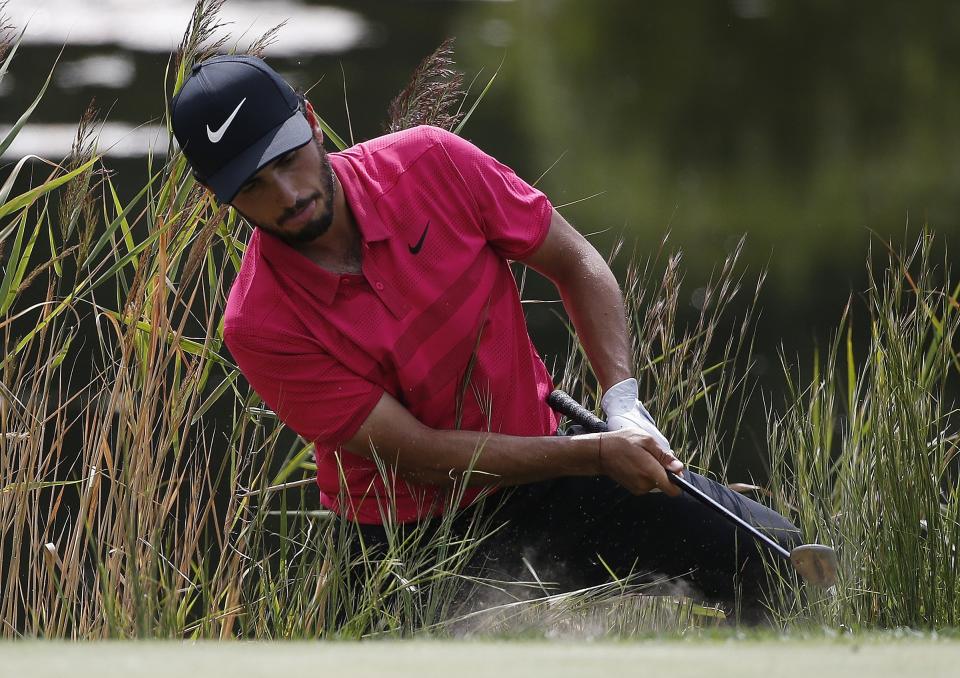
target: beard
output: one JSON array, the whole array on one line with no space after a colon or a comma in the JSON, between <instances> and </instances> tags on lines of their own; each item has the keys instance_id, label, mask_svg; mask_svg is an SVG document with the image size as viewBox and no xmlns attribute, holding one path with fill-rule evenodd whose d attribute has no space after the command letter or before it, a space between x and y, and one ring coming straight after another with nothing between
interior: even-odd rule
<instances>
[{"instance_id":1,"label":"beard","mask_svg":"<svg viewBox=\"0 0 960 678\"><path fill-rule=\"evenodd\" d=\"M254 222L245 216L250 223L275 236L289 245L293 246L310 242L320 237L328 231L333 222L334 186L334 174L328 157L320 142L314 139L313 143L317 146L320 156L320 177L325 189L323 193L319 191L297 201L295 205L284 212L277 222L281 227L284 221L298 212L315 199L322 208L320 217L309 221L300 229L292 233Z\"/></svg>"}]
</instances>

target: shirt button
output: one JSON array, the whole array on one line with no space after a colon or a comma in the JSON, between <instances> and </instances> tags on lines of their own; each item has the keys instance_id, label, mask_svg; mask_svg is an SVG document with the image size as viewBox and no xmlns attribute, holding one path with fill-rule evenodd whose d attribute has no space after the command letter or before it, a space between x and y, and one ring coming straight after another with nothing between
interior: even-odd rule
<instances>
[{"instance_id":1,"label":"shirt button","mask_svg":"<svg viewBox=\"0 0 960 678\"><path fill-rule=\"evenodd\" d=\"M384 286L382 282L376 282L375 284L375 288L379 291L380 291L384 290Z\"/></svg>"}]
</instances>

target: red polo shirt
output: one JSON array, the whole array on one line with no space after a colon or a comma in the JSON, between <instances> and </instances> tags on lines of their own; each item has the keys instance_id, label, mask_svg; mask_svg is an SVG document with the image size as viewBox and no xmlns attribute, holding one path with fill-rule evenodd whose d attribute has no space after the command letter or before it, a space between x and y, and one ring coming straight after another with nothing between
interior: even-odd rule
<instances>
[{"instance_id":1,"label":"red polo shirt","mask_svg":"<svg viewBox=\"0 0 960 678\"><path fill-rule=\"evenodd\" d=\"M508 261L522 259L537 249L547 235L552 209L546 197L516 176L514 172L460 137L437 128L419 127L372 140L329 156L362 235L362 274L331 274L270 234L255 228L227 303L224 332L227 345L250 384L287 426L315 445L322 504L362 523L379 523L389 514L402 523L443 511L444 500L437 487L419 486L388 476L389 490L374 462L338 448L353 436L386 390L424 424L437 429L487 430L505 434L531 436L552 434L557 419L544 401L553 384L529 337L517 289ZM346 479L346 493L341 495L340 470Z\"/></svg>"}]
</instances>

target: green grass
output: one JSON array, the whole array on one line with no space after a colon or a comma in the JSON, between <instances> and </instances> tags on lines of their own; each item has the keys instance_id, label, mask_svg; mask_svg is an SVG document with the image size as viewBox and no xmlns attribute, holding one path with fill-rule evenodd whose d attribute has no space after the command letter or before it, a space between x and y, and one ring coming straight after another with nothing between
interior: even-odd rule
<instances>
[{"instance_id":1,"label":"green grass","mask_svg":"<svg viewBox=\"0 0 960 678\"><path fill-rule=\"evenodd\" d=\"M351 528L336 531L309 491L315 469L311 446L291 435L246 387L221 345L226 290L239 265L248 229L197 186L180 155L146 163L149 180L135 196L120 196L96 148L94 110L80 121L74 153L14 195L26 161L5 169L0 186L0 337L3 343L0 379L0 635L9 638L297 639L301 638L500 637L642 638L656 635L697 637L736 620L687 600L643 596L643 589L621 580L593 590L533 600L510 598L465 610L453 605L458 587L481 584L466 577L465 564L492 525L476 524L461 538L444 526L435 533L393 531L386 554L350 551ZM869 313L872 348L868 356L853 356L848 316L807 383L787 368L788 402L769 413L770 502L801 525L808 539L834 545L841 556L841 581L834 593L816 594L795 581L782 582L776 625L793 633L811 629L955 628L960 610L954 552L959 526L956 481L957 292L944 265L934 265L927 235L915 251L891 257L865 298L852 304L850 313ZM752 390L752 324L761 280L748 280L740 271L741 242L704 288L701 316L688 326L679 322L683 274L678 253L630 254L631 265L624 284L643 396L690 465L721 476ZM219 3L201 1L168 70L167 95L176 90L192 62L213 48ZM573 337L560 385L596 409L596 382ZM417 72L450 102L455 86L437 69ZM640 661L631 649L613 645L613 657ZM13 65L17 41L12 38L0 75Z\"/></svg>"},{"instance_id":2,"label":"green grass","mask_svg":"<svg viewBox=\"0 0 960 678\"><path fill-rule=\"evenodd\" d=\"M848 314L865 313L869 319L869 351L858 361L853 354L852 324L848 324L813 368L813 383L801 385L788 379L792 401L784 416L771 418L772 486L777 507L795 516L808 539L836 545L840 554L840 582L836 596L817 599L811 611L816 619L846 626L940 628L957 626L960 612L956 546L960 537L960 496L957 485L957 331L960 318L956 286L951 280L947 255L938 265L933 258L932 235L924 234L911 253L890 252L885 270L870 270L871 285L863 305L852 305Z\"/></svg>"},{"instance_id":3,"label":"green grass","mask_svg":"<svg viewBox=\"0 0 960 678\"><path fill-rule=\"evenodd\" d=\"M838 639L761 637L739 638L731 634L715 638L691 637L670 642L656 641L571 643L555 642L418 641L370 643L246 643L242 644L182 643L100 643L90 644L34 643L0 646L4 661L0 675L60 676L67 670L73 675L110 678L114 676L225 675L241 677L295 675L303 671L346 672L359 677L438 675L452 670L463 676L569 677L627 675L666 675L697 678L707 675L719 678L750 676L794 677L867 675L879 678L908 675L943 676L953 674L960 649L956 642L927 637L876 635Z\"/></svg>"}]
</instances>

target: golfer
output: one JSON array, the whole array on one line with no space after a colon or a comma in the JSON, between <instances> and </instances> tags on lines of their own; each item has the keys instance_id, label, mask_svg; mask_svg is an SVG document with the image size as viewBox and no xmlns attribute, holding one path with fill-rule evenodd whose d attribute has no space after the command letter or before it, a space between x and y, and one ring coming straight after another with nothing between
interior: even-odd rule
<instances>
[{"instance_id":1,"label":"golfer","mask_svg":"<svg viewBox=\"0 0 960 678\"><path fill-rule=\"evenodd\" d=\"M360 527L368 545L384 542L384 522L428 524L445 510L478 511L489 502L475 500L484 489L503 498L496 519L508 524L483 546L484 564L501 575L526 576L523 559L545 580L565 591L609 581L609 574L648 573L685 580L704 599L728 603L742 590L746 604L759 598L765 576L758 548L727 522L685 496L668 480L665 469L677 472L790 549L798 541L797 529L780 515L684 468L638 399L621 290L603 257L552 207L547 197L470 142L441 129L423 126L374 139L328 155L314 109L260 58L224 55L196 65L172 103L173 132L200 182L254 226L227 304L224 328L226 344L249 383L287 426L314 444L321 503ZM602 404L611 433L557 436L558 419L545 402L553 383L528 334L510 262L521 262L553 281L604 392ZM470 485L458 507L448 510L450 487L466 477ZM376 456L387 463L387 477L378 470Z\"/></svg>"}]
</instances>

